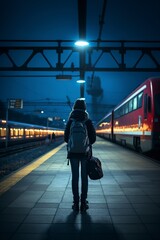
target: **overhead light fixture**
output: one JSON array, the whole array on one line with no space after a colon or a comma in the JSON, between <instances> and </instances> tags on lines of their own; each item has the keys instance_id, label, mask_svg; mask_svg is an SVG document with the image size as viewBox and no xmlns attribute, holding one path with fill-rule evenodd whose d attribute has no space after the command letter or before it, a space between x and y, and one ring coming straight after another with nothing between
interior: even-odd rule
<instances>
[{"instance_id":1,"label":"overhead light fixture","mask_svg":"<svg viewBox=\"0 0 160 240\"><path fill-rule=\"evenodd\" d=\"M85 83L85 80L77 80L77 83Z\"/></svg>"},{"instance_id":2,"label":"overhead light fixture","mask_svg":"<svg viewBox=\"0 0 160 240\"><path fill-rule=\"evenodd\" d=\"M79 40L75 42L75 45L80 47L84 47L89 45L89 42L88 42L84 40Z\"/></svg>"}]
</instances>

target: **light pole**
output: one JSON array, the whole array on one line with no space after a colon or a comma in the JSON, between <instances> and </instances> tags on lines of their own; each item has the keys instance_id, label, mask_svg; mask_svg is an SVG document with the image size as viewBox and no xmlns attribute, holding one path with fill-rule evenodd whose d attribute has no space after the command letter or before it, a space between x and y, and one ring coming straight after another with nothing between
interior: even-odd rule
<instances>
[{"instance_id":1,"label":"light pole","mask_svg":"<svg viewBox=\"0 0 160 240\"><path fill-rule=\"evenodd\" d=\"M47 117L47 130L49 126L49 121L53 121L53 118L49 117Z\"/></svg>"},{"instance_id":2,"label":"light pole","mask_svg":"<svg viewBox=\"0 0 160 240\"><path fill-rule=\"evenodd\" d=\"M80 69L80 80L79 80L76 82L80 83L80 98L84 98L84 92L85 74L84 68L85 62L85 48L89 46L89 42L88 42L84 40L80 40L75 42L75 46L76 46L80 48L80 53L79 51L80 56L80 60L79 62L81 71Z\"/></svg>"}]
</instances>

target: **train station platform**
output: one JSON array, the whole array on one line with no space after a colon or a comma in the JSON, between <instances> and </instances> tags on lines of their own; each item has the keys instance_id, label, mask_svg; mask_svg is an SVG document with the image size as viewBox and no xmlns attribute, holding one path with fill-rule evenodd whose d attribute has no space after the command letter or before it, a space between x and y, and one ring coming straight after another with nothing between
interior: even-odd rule
<instances>
[{"instance_id":1,"label":"train station platform","mask_svg":"<svg viewBox=\"0 0 160 240\"><path fill-rule=\"evenodd\" d=\"M77 240L83 239L102 240L158 240L160 235L160 165L143 156L97 137L97 141L93 146L93 155L98 157L102 162L104 177L100 180L93 181L89 179L89 189L88 193L89 209L84 213L76 213L71 209L72 204L71 175L70 166L67 165L66 152L66 144L63 144L7 177L0 182L0 240L7 240L66 240L70 239Z\"/></svg>"}]
</instances>

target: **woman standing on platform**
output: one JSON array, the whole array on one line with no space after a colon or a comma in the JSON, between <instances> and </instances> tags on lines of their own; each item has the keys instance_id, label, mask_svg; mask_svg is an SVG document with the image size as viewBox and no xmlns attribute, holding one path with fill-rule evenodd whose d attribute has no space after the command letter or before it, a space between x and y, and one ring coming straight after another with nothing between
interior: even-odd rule
<instances>
[{"instance_id":1,"label":"woman standing on platform","mask_svg":"<svg viewBox=\"0 0 160 240\"><path fill-rule=\"evenodd\" d=\"M73 109L70 114L69 117L68 121L66 125L64 136L64 141L69 144L67 144L67 157L70 161L71 165L72 177L72 184L73 202L72 209L76 211L79 211L79 201L81 202L80 209L82 211L84 211L89 208L87 199L88 187L87 161L87 160L91 155L92 150L92 146L91 146L96 140L96 132L91 120L90 121L89 116L86 110L86 105L85 101L81 99L77 99L74 104ZM81 165L81 196L79 196L79 165ZM86 146L83 146L83 142L81 138L83 134L79 132L81 131L86 132ZM82 148L86 147L84 151L80 150L71 149L73 145L77 145L79 149ZM72 136L75 134L74 131L78 134L75 138ZM74 139L78 143L74 144L73 141ZM80 125L77 127L76 123ZM81 130L82 125L83 129ZM79 130L74 130L74 129L78 129Z\"/></svg>"}]
</instances>

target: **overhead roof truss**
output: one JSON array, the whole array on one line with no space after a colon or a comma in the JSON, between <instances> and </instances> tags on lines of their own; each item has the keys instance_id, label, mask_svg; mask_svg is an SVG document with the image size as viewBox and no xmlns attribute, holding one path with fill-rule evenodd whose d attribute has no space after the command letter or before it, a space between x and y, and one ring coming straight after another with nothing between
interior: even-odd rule
<instances>
[{"instance_id":1,"label":"overhead roof truss","mask_svg":"<svg viewBox=\"0 0 160 240\"><path fill-rule=\"evenodd\" d=\"M71 72L73 73L82 71L87 72L106 72L110 71L141 72L160 72L160 41L90 41L90 47L81 49L74 46L74 41L63 41L59 40L49 41L4 41L0 40L0 76L4 76L6 72L34 72ZM82 51L84 52L85 56L84 64L82 65L79 60Z\"/></svg>"}]
</instances>

